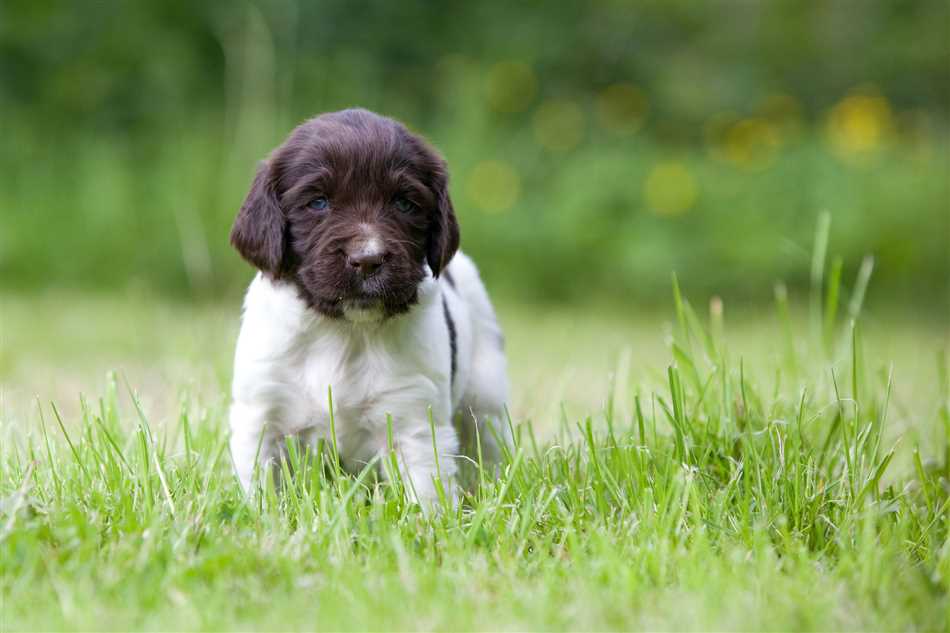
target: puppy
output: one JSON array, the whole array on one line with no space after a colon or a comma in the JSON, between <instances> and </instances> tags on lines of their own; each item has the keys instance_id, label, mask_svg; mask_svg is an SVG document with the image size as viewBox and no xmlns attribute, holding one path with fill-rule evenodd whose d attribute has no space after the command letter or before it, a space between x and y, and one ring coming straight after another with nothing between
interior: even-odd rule
<instances>
[{"instance_id":1,"label":"puppy","mask_svg":"<svg viewBox=\"0 0 950 633\"><path fill-rule=\"evenodd\" d=\"M448 491L454 489L460 451L474 458L479 437L483 461L497 461L501 444L510 439L504 414L508 385L503 340L492 306L473 262L459 251L459 228L447 188L447 164L431 146L396 121L358 108L320 115L303 123L262 163L231 230L231 243L245 259L259 269L247 292L236 350L230 415L231 451L236 472L245 492L251 488L255 471L276 473L289 436L314 450L321 439L336 447L344 469L357 473L373 460L390 455L389 418L401 479L413 500L428 505L437 499L436 477Z\"/></svg>"}]
</instances>

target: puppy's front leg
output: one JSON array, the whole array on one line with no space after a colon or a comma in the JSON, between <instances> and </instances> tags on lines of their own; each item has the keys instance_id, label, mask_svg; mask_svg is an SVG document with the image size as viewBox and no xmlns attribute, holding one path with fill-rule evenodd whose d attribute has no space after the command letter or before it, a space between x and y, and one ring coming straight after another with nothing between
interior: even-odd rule
<instances>
[{"instance_id":1,"label":"puppy's front leg","mask_svg":"<svg viewBox=\"0 0 950 633\"><path fill-rule=\"evenodd\" d=\"M277 455L277 446L272 434L266 429L266 416L255 407L235 400L231 406L229 419L231 432L230 441L230 450L236 473L246 495L250 493L256 471L259 477L271 472Z\"/></svg>"},{"instance_id":2,"label":"puppy's front leg","mask_svg":"<svg viewBox=\"0 0 950 633\"><path fill-rule=\"evenodd\" d=\"M439 502L438 481L450 502L454 505L457 500L456 478L457 470L456 457L458 453L459 441L455 429L450 426L435 426L435 448L431 429L427 425L425 429L416 429L397 434L394 440L394 447L403 484L411 500L426 509L433 509Z\"/></svg>"}]
</instances>

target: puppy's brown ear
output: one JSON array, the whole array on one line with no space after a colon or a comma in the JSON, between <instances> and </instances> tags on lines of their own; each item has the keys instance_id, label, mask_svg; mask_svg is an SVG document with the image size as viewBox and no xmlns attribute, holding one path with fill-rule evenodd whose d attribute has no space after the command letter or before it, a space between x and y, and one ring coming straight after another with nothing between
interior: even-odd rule
<instances>
[{"instance_id":1,"label":"puppy's brown ear","mask_svg":"<svg viewBox=\"0 0 950 633\"><path fill-rule=\"evenodd\" d=\"M265 161L259 167L250 190L236 218L230 234L230 241L243 258L264 272L274 277L279 276L283 269L285 221L284 215L278 203L275 182L269 164Z\"/></svg>"},{"instance_id":2,"label":"puppy's brown ear","mask_svg":"<svg viewBox=\"0 0 950 633\"><path fill-rule=\"evenodd\" d=\"M427 261L434 276L437 278L458 250L460 243L460 234L459 227L452 203L448 193L447 176L443 174L439 178L436 187L437 209L432 222L428 239L427 252Z\"/></svg>"}]
</instances>

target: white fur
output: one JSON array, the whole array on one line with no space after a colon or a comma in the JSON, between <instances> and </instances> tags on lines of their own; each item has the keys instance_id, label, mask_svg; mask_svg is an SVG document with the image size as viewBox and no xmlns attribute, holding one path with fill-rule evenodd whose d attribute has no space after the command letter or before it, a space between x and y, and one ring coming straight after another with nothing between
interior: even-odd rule
<instances>
[{"instance_id":1,"label":"white fur","mask_svg":"<svg viewBox=\"0 0 950 633\"><path fill-rule=\"evenodd\" d=\"M415 500L429 504L438 497L433 479L439 474L446 490L453 490L461 441L472 455L476 423L486 461L500 457L495 437L508 441L504 409L508 394L507 370L500 331L488 296L471 259L459 252L447 268L455 287L443 275L437 280L429 274L419 287L419 301L408 313L383 320L373 313L347 314L346 320L325 318L306 306L290 283L273 281L258 273L245 296L242 324L236 350L230 415L232 459L245 492L251 488L256 464L273 465L280 457L288 435L315 449L319 438L332 443L328 390L332 388L333 417L338 450L345 468L357 472L375 458L388 456L387 415L392 417L393 443L404 482ZM449 335L443 309L444 296L457 332L457 370L453 384ZM438 455L438 472L428 414L430 406Z\"/></svg>"}]
</instances>

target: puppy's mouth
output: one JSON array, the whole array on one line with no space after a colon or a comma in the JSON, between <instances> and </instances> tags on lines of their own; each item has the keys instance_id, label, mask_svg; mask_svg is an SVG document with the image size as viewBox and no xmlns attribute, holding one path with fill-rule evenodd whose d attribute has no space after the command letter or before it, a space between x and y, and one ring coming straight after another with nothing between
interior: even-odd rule
<instances>
[{"instance_id":1,"label":"puppy's mouth","mask_svg":"<svg viewBox=\"0 0 950 633\"><path fill-rule=\"evenodd\" d=\"M338 304L345 318L353 322L373 321L382 319L387 313L386 297L391 295L386 286L381 280L371 278L355 282L343 296L339 297Z\"/></svg>"},{"instance_id":2,"label":"puppy's mouth","mask_svg":"<svg viewBox=\"0 0 950 633\"><path fill-rule=\"evenodd\" d=\"M351 275L328 276L327 283L317 276L303 275L300 280L300 288L304 297L312 307L322 314L351 321L370 321L381 320L407 312L417 300L418 284L414 278L403 279L396 271L379 271L379 274L361 278Z\"/></svg>"},{"instance_id":3,"label":"puppy's mouth","mask_svg":"<svg viewBox=\"0 0 950 633\"><path fill-rule=\"evenodd\" d=\"M362 310L375 309L382 307L384 302L381 296L374 294L369 294L364 293L360 294L356 294L344 297L339 300L344 309L358 309Z\"/></svg>"},{"instance_id":4,"label":"puppy's mouth","mask_svg":"<svg viewBox=\"0 0 950 633\"><path fill-rule=\"evenodd\" d=\"M342 316L347 320L355 323L380 321L385 318L387 311L386 306L382 298L378 296L370 294L356 294L341 299L339 305Z\"/></svg>"},{"instance_id":5,"label":"puppy's mouth","mask_svg":"<svg viewBox=\"0 0 950 633\"><path fill-rule=\"evenodd\" d=\"M358 279L352 280L348 287L340 298L341 303L348 303L362 307L370 307L384 301L385 297L395 294L386 282L381 276L375 276L365 279Z\"/></svg>"}]
</instances>

